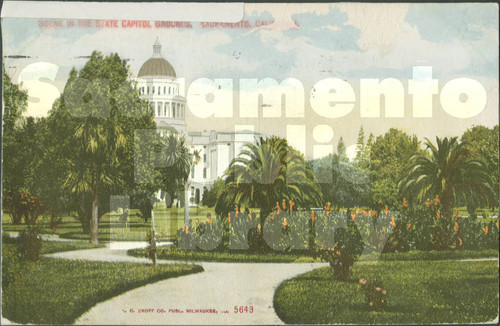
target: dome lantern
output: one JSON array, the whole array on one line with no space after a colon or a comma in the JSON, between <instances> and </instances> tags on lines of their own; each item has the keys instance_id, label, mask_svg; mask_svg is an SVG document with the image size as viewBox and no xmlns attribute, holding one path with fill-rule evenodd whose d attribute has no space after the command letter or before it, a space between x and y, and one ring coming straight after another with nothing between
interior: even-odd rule
<instances>
[{"instance_id":1,"label":"dome lantern","mask_svg":"<svg viewBox=\"0 0 500 326\"><path fill-rule=\"evenodd\" d=\"M158 39L158 37L157 36L155 43L153 45L153 57L161 57L161 44Z\"/></svg>"}]
</instances>

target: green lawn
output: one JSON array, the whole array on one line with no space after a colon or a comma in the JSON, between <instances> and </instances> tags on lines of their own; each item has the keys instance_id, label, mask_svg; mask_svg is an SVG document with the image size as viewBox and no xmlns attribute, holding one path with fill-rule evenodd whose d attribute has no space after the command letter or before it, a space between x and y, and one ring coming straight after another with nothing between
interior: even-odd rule
<instances>
[{"instance_id":1,"label":"green lawn","mask_svg":"<svg viewBox=\"0 0 500 326\"><path fill-rule=\"evenodd\" d=\"M474 323L492 321L498 314L498 284L499 280L498 261L483 261L463 262L451 260L434 260L431 253L431 259L404 256L408 254L399 254L401 260L383 259L376 261L357 262L353 268L351 282L341 282L333 280L331 268L327 267L318 269L284 282L277 288L274 298L274 307L279 317L286 323L319 324L352 323L356 324L365 323L397 324L410 323ZM388 291L387 310L381 313L371 312L357 281L361 278L381 281L383 287ZM441 259L447 258L445 254L441 254Z\"/></svg>"},{"instance_id":2,"label":"green lawn","mask_svg":"<svg viewBox=\"0 0 500 326\"><path fill-rule=\"evenodd\" d=\"M18 260L15 245L8 242L3 242L2 253L3 258L2 271L3 290L2 295L2 313L5 318L18 323L51 324L71 324L81 315L98 303L137 287L165 279L203 271L202 267L190 264L159 265L155 267L149 264L117 263L109 263L42 258L40 264L23 263ZM69 250L75 249L75 244L69 243L50 243L44 242L42 249L45 253L49 252ZM90 246L86 244L76 244L77 247Z\"/></svg>"},{"instance_id":3,"label":"green lawn","mask_svg":"<svg viewBox=\"0 0 500 326\"><path fill-rule=\"evenodd\" d=\"M305 254L298 253L276 252L272 252L261 254L249 252L241 250L227 251L226 252L212 251L193 250L179 249L175 246L163 246L158 248L157 255L158 259L188 261L201 261L210 262L214 261L219 262L242 262L253 263L257 262L268 263L284 263L293 262L305 256ZM137 257L146 257L146 253L145 249L135 249L127 251L127 254Z\"/></svg>"},{"instance_id":4,"label":"green lawn","mask_svg":"<svg viewBox=\"0 0 500 326\"><path fill-rule=\"evenodd\" d=\"M128 223L124 226L119 220L119 214L113 213L105 214L101 219L99 223L99 240L104 241L114 240L115 241L145 241L147 232L152 229L152 221L150 218L147 223L137 215L138 211L132 208L129 213ZM183 227L184 221L184 208L166 208L164 202L159 202L155 204L154 212L157 234L160 236L160 240L172 240L177 234L177 230ZM64 216L62 225L55 231L51 231L49 227L49 219L40 219L39 226L43 229L43 233L52 234L57 234L64 238L73 239L90 240L90 235L83 233L81 224L78 220L70 216ZM196 221L205 222L207 213L215 214L212 208L198 208L190 207L190 217L192 221ZM18 232L27 227L23 224L19 225L13 225L9 213L2 215L2 224L3 232Z\"/></svg>"},{"instance_id":5,"label":"green lawn","mask_svg":"<svg viewBox=\"0 0 500 326\"><path fill-rule=\"evenodd\" d=\"M233 262L237 263L242 262L261 262L266 263L276 262L280 263L293 262L297 263L320 262L319 258L315 260L305 251L283 252L269 252L261 254L242 250L211 251L180 249L175 246L159 246L157 253L158 259L185 261L226 262ZM441 260L445 259L452 260L486 258L493 258L498 257L498 250L494 249L487 249L483 250L468 250L446 251L412 251L404 253L397 253L371 254L363 256L360 260L367 261L375 261L379 260L386 261L434 260ZM146 257L146 249L131 249L126 254L136 257Z\"/></svg>"}]
</instances>

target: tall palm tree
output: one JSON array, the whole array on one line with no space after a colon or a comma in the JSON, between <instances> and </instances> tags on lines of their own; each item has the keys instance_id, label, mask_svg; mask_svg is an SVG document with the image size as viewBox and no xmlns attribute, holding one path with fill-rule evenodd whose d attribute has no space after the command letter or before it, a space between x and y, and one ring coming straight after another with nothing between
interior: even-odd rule
<instances>
[{"instance_id":1,"label":"tall palm tree","mask_svg":"<svg viewBox=\"0 0 500 326\"><path fill-rule=\"evenodd\" d=\"M231 163L226 172L226 184L216 206L231 207L235 204L243 204L255 207L260 207L261 221L270 213L277 202L281 203L282 199L295 201L298 206L307 207L320 205L322 198L321 190L311 169L306 166L303 154L289 146L287 140L279 137L263 138L261 137L256 145L252 144L247 144L240 153Z\"/></svg>"},{"instance_id":2,"label":"tall palm tree","mask_svg":"<svg viewBox=\"0 0 500 326\"><path fill-rule=\"evenodd\" d=\"M447 217L451 216L454 203L462 195L471 192L486 200L492 200L494 196L493 183L487 166L483 161L473 158L470 150L465 142L459 143L457 137L440 139L436 137L437 147L426 138L426 151L415 155L411 157L404 177L398 184L402 193L419 201L439 195L442 208L442 214Z\"/></svg>"},{"instance_id":3,"label":"tall palm tree","mask_svg":"<svg viewBox=\"0 0 500 326\"><path fill-rule=\"evenodd\" d=\"M190 170L198 163L200 158L199 151L190 152L184 138L180 137L173 133L169 133L160 139L161 152L160 161L162 167L162 183L161 188L163 192L169 194L173 199L174 192L183 187L184 191L185 211L185 224L189 224L189 200L188 195Z\"/></svg>"},{"instance_id":4,"label":"tall palm tree","mask_svg":"<svg viewBox=\"0 0 500 326\"><path fill-rule=\"evenodd\" d=\"M78 156L77 161L68 161L69 167L66 177L65 183L65 187L70 189L73 193L84 194L91 194L92 207L91 214L91 243L95 245L98 244L99 196L103 187L110 186L117 186L120 182L120 175L117 173L119 164L117 151L125 145L125 137L121 125L118 121L106 121L103 119L88 117L78 123L75 132L75 138L77 146ZM108 120L114 120L112 117Z\"/></svg>"}]
</instances>

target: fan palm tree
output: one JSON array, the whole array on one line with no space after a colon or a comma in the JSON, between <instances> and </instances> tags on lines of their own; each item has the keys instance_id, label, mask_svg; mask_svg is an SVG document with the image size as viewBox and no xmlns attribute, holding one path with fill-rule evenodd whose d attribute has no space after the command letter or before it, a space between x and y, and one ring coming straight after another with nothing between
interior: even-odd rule
<instances>
[{"instance_id":1,"label":"fan palm tree","mask_svg":"<svg viewBox=\"0 0 500 326\"><path fill-rule=\"evenodd\" d=\"M162 183L161 188L164 193L169 194L173 198L174 192L183 186L184 191L185 211L185 224L189 223L188 193L190 172L194 165L198 163L200 159L199 151L190 152L183 137L179 137L173 133L169 133L160 139L161 152L160 159L160 164L164 167L162 170Z\"/></svg>"},{"instance_id":2,"label":"fan palm tree","mask_svg":"<svg viewBox=\"0 0 500 326\"><path fill-rule=\"evenodd\" d=\"M91 214L91 243L95 245L98 244L98 224L99 216L98 212L99 202L99 196L103 187L110 186L118 186L120 182L120 175L117 173L119 164L117 151L125 145L125 138L121 125L116 121L108 123L103 123L102 119L89 117L79 122L75 131L75 138L77 146L78 158L76 161L68 161L69 168L65 180L65 187L78 194L91 194L92 205Z\"/></svg>"},{"instance_id":3,"label":"fan palm tree","mask_svg":"<svg viewBox=\"0 0 500 326\"><path fill-rule=\"evenodd\" d=\"M227 207L232 207L236 204L243 204L260 208L261 219L264 223L264 218L270 213L277 202L281 203L282 199L295 201L298 206L307 207L320 205L322 198L321 191L312 170L305 165L305 159L301 153L289 146L286 139L276 137L266 138L261 137L256 145L252 144L247 144L240 153L231 163L226 172L226 185L218 199L216 208Z\"/></svg>"},{"instance_id":4,"label":"fan palm tree","mask_svg":"<svg viewBox=\"0 0 500 326\"><path fill-rule=\"evenodd\" d=\"M415 155L411 157L404 177L399 183L400 191L409 197L419 201L439 195L442 207L442 214L447 217L451 216L453 207L458 197L468 193L473 193L486 200L492 200L494 196L493 185L487 165L482 161L472 157L470 150L465 142L459 143L457 137L440 139L436 137L437 147L426 138L426 151Z\"/></svg>"}]
</instances>

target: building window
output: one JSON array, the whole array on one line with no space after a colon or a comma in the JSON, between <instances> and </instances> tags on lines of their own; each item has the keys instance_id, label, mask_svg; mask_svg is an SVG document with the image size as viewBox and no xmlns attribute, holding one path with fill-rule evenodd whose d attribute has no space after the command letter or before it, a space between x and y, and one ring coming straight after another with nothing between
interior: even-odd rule
<instances>
[{"instance_id":1,"label":"building window","mask_svg":"<svg viewBox=\"0 0 500 326\"><path fill-rule=\"evenodd\" d=\"M194 168L192 168L191 173L191 178L194 179L194 175L195 173Z\"/></svg>"},{"instance_id":2,"label":"building window","mask_svg":"<svg viewBox=\"0 0 500 326\"><path fill-rule=\"evenodd\" d=\"M164 86L163 93L164 94L166 94L166 86Z\"/></svg>"},{"instance_id":3,"label":"building window","mask_svg":"<svg viewBox=\"0 0 500 326\"><path fill-rule=\"evenodd\" d=\"M171 87L169 87L168 92L169 96L171 93Z\"/></svg>"},{"instance_id":4,"label":"building window","mask_svg":"<svg viewBox=\"0 0 500 326\"><path fill-rule=\"evenodd\" d=\"M157 105L158 116L161 116L161 113L163 104L162 102L158 102Z\"/></svg>"},{"instance_id":5,"label":"building window","mask_svg":"<svg viewBox=\"0 0 500 326\"><path fill-rule=\"evenodd\" d=\"M207 170L205 167L203 170L203 178L206 179L207 177Z\"/></svg>"},{"instance_id":6,"label":"building window","mask_svg":"<svg viewBox=\"0 0 500 326\"><path fill-rule=\"evenodd\" d=\"M155 94L155 87L152 87L152 94Z\"/></svg>"},{"instance_id":7,"label":"building window","mask_svg":"<svg viewBox=\"0 0 500 326\"><path fill-rule=\"evenodd\" d=\"M176 118L176 116L175 103L172 103L172 105L173 111L172 109L173 114L173 118Z\"/></svg>"},{"instance_id":8,"label":"building window","mask_svg":"<svg viewBox=\"0 0 500 326\"><path fill-rule=\"evenodd\" d=\"M149 85L147 88L147 93L148 95L150 90L149 89Z\"/></svg>"},{"instance_id":9,"label":"building window","mask_svg":"<svg viewBox=\"0 0 500 326\"><path fill-rule=\"evenodd\" d=\"M158 95L162 94L161 93L160 90L160 86L158 86Z\"/></svg>"},{"instance_id":10,"label":"building window","mask_svg":"<svg viewBox=\"0 0 500 326\"><path fill-rule=\"evenodd\" d=\"M203 154L203 161L205 164L207 156L206 154Z\"/></svg>"}]
</instances>

